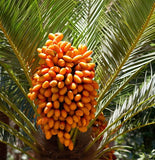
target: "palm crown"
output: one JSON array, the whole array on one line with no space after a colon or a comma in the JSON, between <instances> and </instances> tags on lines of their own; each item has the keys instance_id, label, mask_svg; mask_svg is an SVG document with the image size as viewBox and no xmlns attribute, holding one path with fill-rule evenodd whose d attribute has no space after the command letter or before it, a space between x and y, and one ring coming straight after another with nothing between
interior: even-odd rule
<instances>
[{"instance_id":1,"label":"palm crown","mask_svg":"<svg viewBox=\"0 0 155 160\"><path fill-rule=\"evenodd\" d=\"M140 72L145 70L147 65L154 61L155 55L151 44L155 37L154 31L155 25L154 21L155 17L154 11L155 5L153 0L145 1L147 0L127 0L121 1L101 0L97 1L93 0L68 0L22 1L1 0L0 5L0 86L0 110L20 128L18 131L0 120L0 141L9 145L26 154L33 159L49 158L53 159L57 157L62 158L67 156L71 159L79 158L80 159L106 159L107 154L111 151L124 148L121 146L116 146L108 147L109 143L114 141L119 136L128 132L154 123L154 121L149 119L149 112L146 113L144 118L133 118L140 113L154 106L154 92L155 82L153 72L145 79L143 84L138 84L135 89L128 83ZM72 152L65 149L53 138L49 141L45 140L44 136L36 125L36 121L35 117L37 106L27 97L28 89L32 86L31 77L36 70L38 63L37 48L43 46L50 32L60 32L64 33L64 39L71 42L73 46L78 47L80 43L87 45L88 49L93 51L92 57L93 61L96 65L95 72L95 80L98 82L99 86L95 119L91 120L88 127L88 132L82 134L76 129L72 131L73 138L75 142L75 148ZM91 130L99 116L102 112L106 112L108 116L110 109L110 114L105 128L93 138L90 135ZM20 139L24 144L25 148L23 149L15 145L15 139ZM119 99L124 94L126 97L123 103L119 103ZM134 91L129 97L126 93ZM33 150L33 153L27 150Z\"/></svg>"}]
</instances>

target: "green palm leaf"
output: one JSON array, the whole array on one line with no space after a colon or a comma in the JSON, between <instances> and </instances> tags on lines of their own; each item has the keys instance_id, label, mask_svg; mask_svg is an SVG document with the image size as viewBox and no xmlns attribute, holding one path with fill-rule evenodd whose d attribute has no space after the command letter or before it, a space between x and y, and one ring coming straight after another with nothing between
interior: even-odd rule
<instances>
[{"instance_id":1,"label":"green palm leaf","mask_svg":"<svg viewBox=\"0 0 155 160\"><path fill-rule=\"evenodd\" d=\"M129 2L130 9L126 14L126 10L123 10L124 4L128 2L122 1L118 4L114 4L114 8L111 9L114 11L104 15L105 22L103 27L105 28L103 33L101 32L104 37L102 37L103 43L99 48L97 53L99 53L94 57L99 65L98 66L97 73L99 78L99 82L101 82L101 87L100 95L98 99L99 103L104 97L109 91L111 86L117 84L120 80L122 83L122 78L126 78L127 81L120 85L121 89L117 90L119 91L124 88L131 79L146 65L155 59L154 53L152 52L148 53L142 52L143 49L146 44L150 43L154 36L155 35L151 33L154 31L154 25L153 21L154 17L154 8L153 1L150 1L145 5L146 1L141 1ZM106 106L99 109L99 113L107 106L114 97L114 94L113 96ZM139 13L136 17L138 22L134 23L134 14L136 14ZM148 6L144 9L143 11L143 6ZM145 36L145 41L141 42L144 40L144 34ZM142 12L146 12L142 15L141 14ZM116 95L120 92L116 92ZM111 90L114 91L112 87ZM137 10L138 7L138 12Z\"/></svg>"},{"instance_id":2,"label":"green palm leaf","mask_svg":"<svg viewBox=\"0 0 155 160\"><path fill-rule=\"evenodd\" d=\"M77 46L82 43L82 44L86 44L90 50L91 49L94 50L99 42L100 42L98 38L98 29L97 31L99 17L102 11L105 7L105 3L106 4L110 1L101 0L97 1L93 0L82 0L78 2L78 4L74 10L74 12L71 17L70 17L68 26L71 30L71 36L72 34L71 40L73 41L73 45Z\"/></svg>"},{"instance_id":3,"label":"green palm leaf","mask_svg":"<svg viewBox=\"0 0 155 160\"><path fill-rule=\"evenodd\" d=\"M132 95L125 100L123 104L124 105L119 105L112 114L108 121L108 125L107 126L94 140L86 149L87 150L103 135L104 135L102 142L103 145L98 149L98 153L99 152L104 148L106 144L108 144L112 141L116 139L116 138L124 133L131 131L135 129L149 125L155 123L154 120L149 121L145 121L149 119L145 117L143 119L140 115L139 119L133 119L133 117L147 109L148 109L154 106L155 105L154 101L155 97L155 75L154 78L153 76L147 84L146 81L145 81L142 87L143 88L140 88L136 87L135 90ZM135 123L131 122L132 119L134 122ZM150 112L146 113L149 114L149 113Z\"/></svg>"},{"instance_id":4,"label":"green palm leaf","mask_svg":"<svg viewBox=\"0 0 155 160\"><path fill-rule=\"evenodd\" d=\"M1 142L11 147L12 148L17 150L24 154L27 154L31 159L35 160L30 154L23 150L25 149L21 148L20 148L15 144L13 139L15 138L10 134L9 136L9 132L3 131L3 133L2 135L0 131L0 138L1 136L0 142ZM6 138L3 140L4 137L7 137L7 141Z\"/></svg>"},{"instance_id":5,"label":"green palm leaf","mask_svg":"<svg viewBox=\"0 0 155 160\"><path fill-rule=\"evenodd\" d=\"M28 89L31 82L30 77L30 70L32 66L32 71L36 65L31 65L31 61L35 56L35 51L39 42L41 45L41 39L43 39L43 43L47 37L42 38L45 33L45 31L47 35L47 28L50 30L58 31L56 24L62 29L65 22L61 22L62 18L64 19L70 12L75 3L72 1L57 1L57 3L54 1L46 1L42 2L38 1L24 2L2 1L0 3L1 10L0 15L0 29L1 27L0 36L1 41L0 54L0 64L3 68L9 75L8 79L13 80L16 84L14 90L7 92L9 93L9 97L17 95L20 95L20 90L23 92L22 97L17 97L17 101L20 99L24 104L23 98L26 98L36 112L35 105L31 102L27 96ZM6 88L2 90L4 94L8 88L8 84L6 82ZM53 17L53 13L59 14L59 18L54 16ZM49 10L45 15L45 9ZM19 107L23 104L18 104ZM34 114L32 111L30 115ZM38 11L36 14L36 10ZM18 90L18 92L14 92ZM21 20L22 15L22 22Z\"/></svg>"},{"instance_id":6,"label":"green palm leaf","mask_svg":"<svg viewBox=\"0 0 155 160\"><path fill-rule=\"evenodd\" d=\"M0 4L0 28L4 34L8 42L17 58L24 73L29 83L30 84L31 84L30 75L30 69L31 63L36 53L36 49L39 44L43 38L43 36L46 32L47 35L47 29L48 27L48 31L59 31L58 27L54 25L58 24L61 29L64 27L65 21L61 22L70 12L71 11L73 6L74 6L74 2L69 0L61 2L60 0L56 2L54 1L45 1L42 3L38 1L24 1L26 2L20 1L16 2L10 1L1 1ZM45 9L47 10L46 14L44 14ZM55 18L55 17L57 14L57 18ZM53 15L54 12L56 15Z\"/></svg>"},{"instance_id":7,"label":"green palm leaf","mask_svg":"<svg viewBox=\"0 0 155 160\"><path fill-rule=\"evenodd\" d=\"M3 101L5 101L4 106L5 104L7 108L7 103L10 107L14 106L13 108L15 112L17 112L21 117L23 120L27 117L23 114L28 114L27 118L29 118L32 122L34 113L33 109L36 109L32 107L34 106L33 104L28 98L26 93L22 86L20 85L17 78L13 75L11 71L8 70L10 69L6 67L6 70L3 69L5 68L1 68L1 72L0 73L1 77L0 86L0 99ZM26 120L29 124L31 126L32 126L31 122L29 122ZM7 72L5 71L9 71L9 73L12 75L10 76ZM10 112L12 111L11 109ZM18 87L19 85L19 89Z\"/></svg>"}]
</instances>

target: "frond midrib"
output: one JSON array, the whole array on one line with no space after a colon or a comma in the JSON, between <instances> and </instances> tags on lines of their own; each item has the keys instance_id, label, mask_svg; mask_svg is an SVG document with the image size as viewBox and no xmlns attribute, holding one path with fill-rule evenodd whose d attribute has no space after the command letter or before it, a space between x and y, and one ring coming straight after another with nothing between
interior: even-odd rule
<instances>
[{"instance_id":1,"label":"frond midrib","mask_svg":"<svg viewBox=\"0 0 155 160\"><path fill-rule=\"evenodd\" d=\"M105 94L109 89L111 86L111 85L114 81L118 75L124 65L128 59L134 49L138 43L142 35L148 24L150 19L153 14L155 6L155 3L154 3L148 16L144 24L139 32L136 37L136 38L127 52L125 57L124 58L122 62L118 67L112 78L108 83L107 81L107 85L106 88L101 91L102 94L99 96L98 101L99 102L100 102Z\"/></svg>"},{"instance_id":2,"label":"frond midrib","mask_svg":"<svg viewBox=\"0 0 155 160\"><path fill-rule=\"evenodd\" d=\"M14 104L6 97L1 93L0 94L0 98L2 98L12 109L18 113L21 118L25 121L30 128L33 133L37 132L36 131L36 129L32 123L21 110L19 110L17 106ZM33 136L30 137L33 139Z\"/></svg>"},{"instance_id":3,"label":"frond midrib","mask_svg":"<svg viewBox=\"0 0 155 160\"><path fill-rule=\"evenodd\" d=\"M37 148L33 145L32 141L28 140L27 138L20 134L20 132L19 132L15 129L8 125L0 121L1 127L2 128L8 132L12 135L16 136L17 137L21 140L27 145L37 152L39 152Z\"/></svg>"},{"instance_id":4,"label":"frond midrib","mask_svg":"<svg viewBox=\"0 0 155 160\"><path fill-rule=\"evenodd\" d=\"M28 70L28 68L27 68L25 63L22 57L21 58L21 54L18 50L16 46L12 40L11 41L11 37L10 37L5 29L2 24L2 21L0 21L0 28L4 34L6 38L8 41L8 42L12 48L21 66L27 79L27 81L28 81L30 86L32 86L32 84L30 76Z\"/></svg>"},{"instance_id":5,"label":"frond midrib","mask_svg":"<svg viewBox=\"0 0 155 160\"><path fill-rule=\"evenodd\" d=\"M36 112L36 108L34 104L28 97L26 92L25 91L25 90L22 85L21 85L19 81L15 76L9 69L9 68L4 65L0 63L2 66L3 68L4 66L4 68L8 73L13 80L19 88L24 95L27 100L31 105L32 106L34 111Z\"/></svg>"},{"instance_id":6,"label":"frond midrib","mask_svg":"<svg viewBox=\"0 0 155 160\"><path fill-rule=\"evenodd\" d=\"M14 145L13 145L10 143L0 139L0 143L1 142L10 146L10 147L20 151L21 152L28 155L30 159L31 158L33 160L37 160L33 157L27 152L22 149L17 147Z\"/></svg>"}]
</instances>

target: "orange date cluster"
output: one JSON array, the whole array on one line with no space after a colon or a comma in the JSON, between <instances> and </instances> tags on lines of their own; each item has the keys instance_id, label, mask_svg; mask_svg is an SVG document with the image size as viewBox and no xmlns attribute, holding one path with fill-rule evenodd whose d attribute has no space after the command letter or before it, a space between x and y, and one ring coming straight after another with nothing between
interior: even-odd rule
<instances>
[{"instance_id":1,"label":"orange date cluster","mask_svg":"<svg viewBox=\"0 0 155 160\"><path fill-rule=\"evenodd\" d=\"M100 113L100 114L92 126L92 137L94 138L98 136L106 127L107 126L107 122L105 118L103 113ZM101 138L102 140L102 137Z\"/></svg>"},{"instance_id":2,"label":"orange date cluster","mask_svg":"<svg viewBox=\"0 0 155 160\"><path fill-rule=\"evenodd\" d=\"M108 123L105 117L104 118L104 114L101 112L100 114L94 123L93 122L92 128L92 132L91 134L93 138L95 138L107 127L107 123ZM116 156L114 154L114 150L110 150L110 151L105 152L103 156L101 157L100 158L104 160L115 160L116 158ZM107 144L104 148L103 150L106 149L110 148L110 144ZM103 134L99 140L101 142L104 135Z\"/></svg>"},{"instance_id":3,"label":"orange date cluster","mask_svg":"<svg viewBox=\"0 0 155 160\"><path fill-rule=\"evenodd\" d=\"M68 41L62 41L63 37L63 33L51 33L48 35L48 39L43 47L37 49L40 60L39 62L39 66L34 74L32 78L32 83L33 87L30 89L30 93L28 93L28 97L32 100L38 105L37 112L40 115L37 119L37 124L40 125L42 129L45 134L46 139L51 139L52 136L57 135L61 143L63 144L71 150L74 148L71 138L70 132L72 128L78 128L82 132L86 132L90 120L94 118L96 109L94 107L97 103L95 99L98 95L97 90L99 87L97 83L93 79L95 75L95 69L94 71L95 64L90 62L93 59L89 56L92 54L92 51L87 51L87 47L85 45L81 45L77 48L72 46Z\"/></svg>"}]
</instances>

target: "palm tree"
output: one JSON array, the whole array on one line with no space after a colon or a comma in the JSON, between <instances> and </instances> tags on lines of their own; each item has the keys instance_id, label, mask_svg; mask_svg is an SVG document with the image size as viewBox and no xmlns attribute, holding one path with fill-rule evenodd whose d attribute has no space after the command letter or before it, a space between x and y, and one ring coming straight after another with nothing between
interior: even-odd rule
<instances>
[{"instance_id":1,"label":"palm tree","mask_svg":"<svg viewBox=\"0 0 155 160\"><path fill-rule=\"evenodd\" d=\"M137 76L141 71L145 71L147 65L151 64L155 58L155 54L151 45L155 37L154 30L155 32L155 16L154 11L155 5L154 0L96 0L40 0L29 0L25 1L19 0L0 0L0 68L0 111L2 112L19 127L19 131L0 120L0 141L25 154L33 160L45 159L78 159L82 160L87 159L97 160L102 159L113 159L112 154L114 150L123 150L126 146L119 146L111 145L119 136L139 128L155 123L149 116L150 110L154 105L155 78L152 71L151 75L146 77L143 83L137 84L131 86L129 82ZM89 50L93 50L92 60L96 65L96 74L95 79L99 84L99 96L97 100L95 119L92 119L89 124L87 132L82 133L76 129L71 130L74 143L74 150L70 151L59 143L56 137L52 137L50 140L46 140L44 135L36 124L36 119L33 114L37 114L37 107L27 96L30 87L32 86L31 77L36 70L38 63L37 48L44 45L50 32L62 32L64 35L64 39L71 42L73 46L78 47L79 44L86 44ZM106 113L107 117L107 125L93 138L91 133L96 121L102 112ZM148 110L143 117L137 116L146 110ZM22 142L22 146L15 142L19 140ZM123 102L119 99L123 96Z\"/></svg>"}]
</instances>

